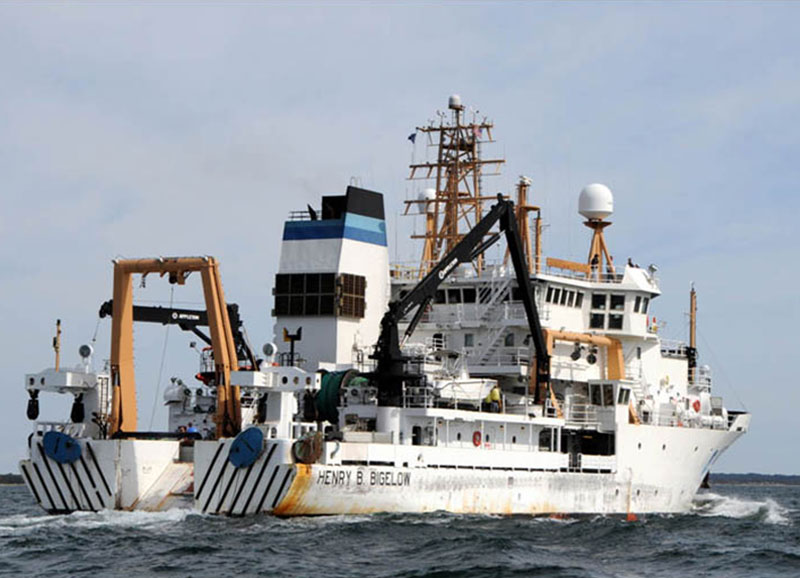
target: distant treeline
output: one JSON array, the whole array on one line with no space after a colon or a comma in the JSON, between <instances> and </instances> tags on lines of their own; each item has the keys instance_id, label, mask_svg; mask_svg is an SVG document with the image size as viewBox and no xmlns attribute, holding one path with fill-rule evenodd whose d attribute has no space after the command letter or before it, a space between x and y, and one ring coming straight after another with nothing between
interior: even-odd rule
<instances>
[{"instance_id":1,"label":"distant treeline","mask_svg":"<svg viewBox=\"0 0 800 578\"><path fill-rule=\"evenodd\" d=\"M21 476L17 474L13 474L9 473L10 474L0 474L0 485L5 484L22 484L23 480Z\"/></svg>"},{"instance_id":2,"label":"distant treeline","mask_svg":"<svg viewBox=\"0 0 800 578\"><path fill-rule=\"evenodd\" d=\"M716 473L711 473L709 482L712 486L715 484L772 484L795 485L800 485L800 475L761 474L755 473L738 474Z\"/></svg>"}]
</instances>

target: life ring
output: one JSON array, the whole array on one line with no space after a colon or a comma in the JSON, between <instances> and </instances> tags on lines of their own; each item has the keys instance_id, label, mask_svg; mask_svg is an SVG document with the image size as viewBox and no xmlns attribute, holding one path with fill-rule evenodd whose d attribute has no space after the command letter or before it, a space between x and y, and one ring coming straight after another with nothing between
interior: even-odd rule
<instances>
[{"instance_id":1,"label":"life ring","mask_svg":"<svg viewBox=\"0 0 800 578\"><path fill-rule=\"evenodd\" d=\"M475 431L473 434L472 440L475 447L480 447L481 443L482 436L480 431Z\"/></svg>"},{"instance_id":2,"label":"life ring","mask_svg":"<svg viewBox=\"0 0 800 578\"><path fill-rule=\"evenodd\" d=\"M701 402L698 400L694 400L692 404L692 408L693 408L695 412L699 413L701 408Z\"/></svg>"}]
</instances>

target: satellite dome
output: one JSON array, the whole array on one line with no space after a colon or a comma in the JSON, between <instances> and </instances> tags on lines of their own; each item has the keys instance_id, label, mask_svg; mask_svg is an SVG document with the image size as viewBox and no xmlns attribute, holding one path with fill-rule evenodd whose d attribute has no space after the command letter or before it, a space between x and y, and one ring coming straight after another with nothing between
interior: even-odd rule
<instances>
[{"instance_id":1,"label":"satellite dome","mask_svg":"<svg viewBox=\"0 0 800 578\"><path fill-rule=\"evenodd\" d=\"M586 218L592 220L602 220L609 216L613 213L613 196L611 191L607 186L597 183L593 183L584 187L579 196L579 213Z\"/></svg>"},{"instance_id":2,"label":"satellite dome","mask_svg":"<svg viewBox=\"0 0 800 578\"><path fill-rule=\"evenodd\" d=\"M422 214L426 213L427 210L432 209L431 205L431 201L434 201L436 197L436 189L432 188L427 188L422 191L420 191L417 198L418 198L419 203L417 203L419 213Z\"/></svg>"},{"instance_id":3,"label":"satellite dome","mask_svg":"<svg viewBox=\"0 0 800 578\"><path fill-rule=\"evenodd\" d=\"M461 102L461 98L458 94L454 94L449 97L448 105L450 109L459 109L463 108Z\"/></svg>"}]
</instances>

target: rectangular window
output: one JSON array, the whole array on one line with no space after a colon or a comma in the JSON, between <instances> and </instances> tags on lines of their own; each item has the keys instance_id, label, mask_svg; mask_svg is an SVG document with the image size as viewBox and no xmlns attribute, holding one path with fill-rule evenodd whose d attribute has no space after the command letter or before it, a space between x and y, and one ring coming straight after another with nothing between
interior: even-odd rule
<instances>
[{"instance_id":1,"label":"rectangular window","mask_svg":"<svg viewBox=\"0 0 800 578\"><path fill-rule=\"evenodd\" d=\"M320 274L307 274L306 277L305 288L305 292L311 294L319 294L320 278Z\"/></svg>"},{"instance_id":2,"label":"rectangular window","mask_svg":"<svg viewBox=\"0 0 800 578\"><path fill-rule=\"evenodd\" d=\"M612 383L603 384L603 406L614 406L614 387Z\"/></svg>"},{"instance_id":3,"label":"rectangular window","mask_svg":"<svg viewBox=\"0 0 800 578\"><path fill-rule=\"evenodd\" d=\"M344 274L338 276L333 273L293 273L291 274L277 274L275 280L275 305L273 314L277 316L299 316L340 315L359 318L364 317L366 280L363 276Z\"/></svg>"},{"instance_id":4,"label":"rectangular window","mask_svg":"<svg viewBox=\"0 0 800 578\"><path fill-rule=\"evenodd\" d=\"M573 307L574 303L575 293L574 291L568 291L567 306L569 307Z\"/></svg>"},{"instance_id":5,"label":"rectangular window","mask_svg":"<svg viewBox=\"0 0 800 578\"><path fill-rule=\"evenodd\" d=\"M448 304L456 304L461 303L461 289L447 289L447 294Z\"/></svg>"},{"instance_id":6,"label":"rectangular window","mask_svg":"<svg viewBox=\"0 0 800 578\"><path fill-rule=\"evenodd\" d=\"M340 292L338 296L338 314L347 317L363 318L365 313L365 297L366 281L365 277L351 274L341 274L339 278Z\"/></svg>"},{"instance_id":7,"label":"rectangular window","mask_svg":"<svg viewBox=\"0 0 800 578\"><path fill-rule=\"evenodd\" d=\"M553 287L548 285L547 289L546 298L546 302L551 303L552 303L553 291Z\"/></svg>"},{"instance_id":8,"label":"rectangular window","mask_svg":"<svg viewBox=\"0 0 800 578\"><path fill-rule=\"evenodd\" d=\"M440 289L436 291L434 298L434 303L438 304L442 304L446 303L446 295L444 290Z\"/></svg>"},{"instance_id":9,"label":"rectangular window","mask_svg":"<svg viewBox=\"0 0 800 578\"><path fill-rule=\"evenodd\" d=\"M300 294L304 293L305 289L305 274L291 274L290 277L290 290L292 294Z\"/></svg>"},{"instance_id":10,"label":"rectangular window","mask_svg":"<svg viewBox=\"0 0 800 578\"><path fill-rule=\"evenodd\" d=\"M647 314L648 311L649 299L650 298L645 297L643 301L643 305L640 313Z\"/></svg>"},{"instance_id":11,"label":"rectangular window","mask_svg":"<svg viewBox=\"0 0 800 578\"><path fill-rule=\"evenodd\" d=\"M629 399L630 390L625 388L620 388L618 394L618 404L623 405L627 404Z\"/></svg>"},{"instance_id":12,"label":"rectangular window","mask_svg":"<svg viewBox=\"0 0 800 578\"><path fill-rule=\"evenodd\" d=\"M334 294L328 295L321 295L319 305L319 315L334 315Z\"/></svg>"},{"instance_id":13,"label":"rectangular window","mask_svg":"<svg viewBox=\"0 0 800 578\"><path fill-rule=\"evenodd\" d=\"M463 300L464 303L476 303L476 292L475 288L462 288Z\"/></svg>"},{"instance_id":14,"label":"rectangular window","mask_svg":"<svg viewBox=\"0 0 800 578\"><path fill-rule=\"evenodd\" d=\"M474 345L474 334L470 333L466 333L465 335L464 333L464 347L473 347Z\"/></svg>"},{"instance_id":15,"label":"rectangular window","mask_svg":"<svg viewBox=\"0 0 800 578\"><path fill-rule=\"evenodd\" d=\"M275 289L274 291L275 295L286 295L290 293L289 278L291 276L284 274L276 275Z\"/></svg>"},{"instance_id":16,"label":"rectangular window","mask_svg":"<svg viewBox=\"0 0 800 578\"><path fill-rule=\"evenodd\" d=\"M592 384L590 387L590 403L593 405L602 405L602 392L600 384Z\"/></svg>"},{"instance_id":17,"label":"rectangular window","mask_svg":"<svg viewBox=\"0 0 800 578\"><path fill-rule=\"evenodd\" d=\"M638 313L640 308L641 302L641 296L639 296L637 295L635 299L634 310L635 313Z\"/></svg>"},{"instance_id":18,"label":"rectangular window","mask_svg":"<svg viewBox=\"0 0 800 578\"><path fill-rule=\"evenodd\" d=\"M560 305L565 306L567 302L568 292L565 288L564 290L563 288L560 301Z\"/></svg>"},{"instance_id":19,"label":"rectangular window","mask_svg":"<svg viewBox=\"0 0 800 578\"><path fill-rule=\"evenodd\" d=\"M320 275L320 294L331 294L335 292L335 273L325 273Z\"/></svg>"},{"instance_id":20,"label":"rectangular window","mask_svg":"<svg viewBox=\"0 0 800 578\"><path fill-rule=\"evenodd\" d=\"M581 308L582 306L584 295L581 291L576 294L575 307L577 308Z\"/></svg>"},{"instance_id":21,"label":"rectangular window","mask_svg":"<svg viewBox=\"0 0 800 578\"><path fill-rule=\"evenodd\" d=\"M557 305L559 302L561 293L561 289L559 288L555 288L553 292L553 299L552 303Z\"/></svg>"},{"instance_id":22,"label":"rectangular window","mask_svg":"<svg viewBox=\"0 0 800 578\"><path fill-rule=\"evenodd\" d=\"M625 300L625 295L619 295L611 294L610 297L610 309L616 311L620 311L624 310Z\"/></svg>"},{"instance_id":23,"label":"rectangular window","mask_svg":"<svg viewBox=\"0 0 800 578\"><path fill-rule=\"evenodd\" d=\"M592 294L592 299L591 304L593 309L606 310L606 302L607 294Z\"/></svg>"},{"instance_id":24,"label":"rectangular window","mask_svg":"<svg viewBox=\"0 0 800 578\"><path fill-rule=\"evenodd\" d=\"M285 316L289 314L289 299L287 295L275 295L275 301L274 316Z\"/></svg>"},{"instance_id":25,"label":"rectangular window","mask_svg":"<svg viewBox=\"0 0 800 578\"><path fill-rule=\"evenodd\" d=\"M304 315L319 315L319 295L306 295L304 298Z\"/></svg>"},{"instance_id":26,"label":"rectangular window","mask_svg":"<svg viewBox=\"0 0 800 578\"><path fill-rule=\"evenodd\" d=\"M605 315L601 313L592 313L590 316L590 328L597 329L604 329L604 323Z\"/></svg>"},{"instance_id":27,"label":"rectangular window","mask_svg":"<svg viewBox=\"0 0 800 578\"><path fill-rule=\"evenodd\" d=\"M608 323L608 329L621 330L623 327L623 315L615 314L609 314Z\"/></svg>"},{"instance_id":28,"label":"rectangular window","mask_svg":"<svg viewBox=\"0 0 800 578\"><path fill-rule=\"evenodd\" d=\"M515 340L514 338L514 334L512 333L507 333L505 336L504 341L504 345L507 347L514 347Z\"/></svg>"}]
</instances>

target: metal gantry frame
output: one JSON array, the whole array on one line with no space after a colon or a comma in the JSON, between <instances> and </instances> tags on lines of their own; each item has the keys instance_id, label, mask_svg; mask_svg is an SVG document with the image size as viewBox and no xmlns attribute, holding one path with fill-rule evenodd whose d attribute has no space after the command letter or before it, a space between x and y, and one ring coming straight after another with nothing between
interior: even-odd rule
<instances>
[{"instance_id":1,"label":"metal gantry frame","mask_svg":"<svg viewBox=\"0 0 800 578\"><path fill-rule=\"evenodd\" d=\"M133 342L134 309L133 304L133 276L137 274L146 275L156 273L162 276L167 275L170 282L183 285L189 273L197 272L201 275L215 368L215 380L217 392L216 437L227 437L237 434L241 426L241 411L239 395L239 388L230 385L230 371L237 368L237 353L230 320L222 286L218 263L213 257L176 257L170 258L119 260L114 261L114 274L111 343L111 366L112 404L109 436L121 432L136 432L138 427Z\"/></svg>"}]
</instances>

